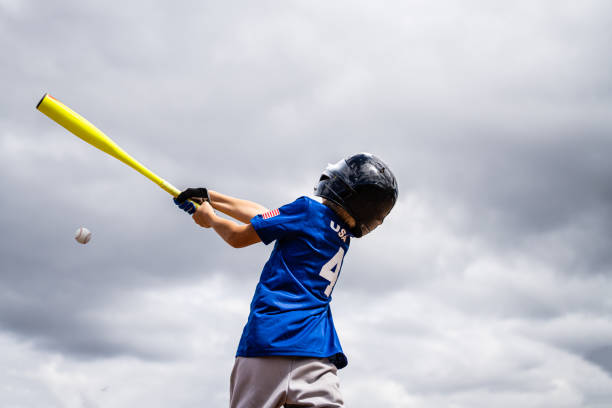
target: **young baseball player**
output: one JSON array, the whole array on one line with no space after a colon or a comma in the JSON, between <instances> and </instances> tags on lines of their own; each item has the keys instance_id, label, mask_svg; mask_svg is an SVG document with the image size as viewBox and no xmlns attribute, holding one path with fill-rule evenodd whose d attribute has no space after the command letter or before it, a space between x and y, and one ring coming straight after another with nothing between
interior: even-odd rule
<instances>
[{"instance_id":1,"label":"young baseball player","mask_svg":"<svg viewBox=\"0 0 612 408\"><path fill-rule=\"evenodd\" d=\"M195 222L205 228L212 228L231 246L238 248L262 242L266 245L274 241L274 248L262 272L251 304L250 313L239 343L230 383L230 408L343 407L343 401L339 388L337 370L347 366L347 359L341 347L334 325L330 308L331 296L352 237L362 237L381 224L396 202L398 190L394 175L380 159L370 154L360 153L327 167L315 188L315 195L322 198L322 203L307 197L301 197L291 203L271 211L256 203L231 197L205 188L189 188L175 198L175 204L192 215ZM241 222L236 222L216 215L213 208ZM197 211L189 199L202 203Z\"/></svg>"}]
</instances>

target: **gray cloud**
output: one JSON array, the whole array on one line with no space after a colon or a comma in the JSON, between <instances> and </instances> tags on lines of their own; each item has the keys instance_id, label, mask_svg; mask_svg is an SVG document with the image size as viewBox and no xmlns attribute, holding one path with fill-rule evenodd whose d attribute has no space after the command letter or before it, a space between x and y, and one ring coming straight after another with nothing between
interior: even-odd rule
<instances>
[{"instance_id":1,"label":"gray cloud","mask_svg":"<svg viewBox=\"0 0 612 408\"><path fill-rule=\"evenodd\" d=\"M372 151L389 163L400 183L400 202L379 231L353 243L334 295L334 316L351 365L340 373L350 406L536 406L601 407L611 401L609 351L612 340L610 292L612 206L609 109L612 103L609 70L610 4L602 1L491 2L293 3L188 2L161 4L58 1L52 3L0 1L0 90L0 219L0 343L7 352L0 363L9 368L0 381L15 390L0 398L3 405L38 406L131 406L146 394L149 406L193 406L213 395L214 406L224 406L231 360L259 271L270 249L259 245L237 252L178 212L167 195L135 172L80 141L33 109L44 92L49 92L92 121L138 159L179 188L202 185L275 207L309 193L325 165L353 152ZM76 245L71 234L82 224L94 231L89 245ZM167 381L167 393L160 395L158 386L150 371ZM125 381L135 377L131 392L106 374Z\"/></svg>"}]
</instances>

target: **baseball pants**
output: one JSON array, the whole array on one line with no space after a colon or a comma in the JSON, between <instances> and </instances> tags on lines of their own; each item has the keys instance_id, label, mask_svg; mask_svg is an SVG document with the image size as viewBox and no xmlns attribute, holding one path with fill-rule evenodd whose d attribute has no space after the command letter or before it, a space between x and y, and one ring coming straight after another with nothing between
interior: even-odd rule
<instances>
[{"instance_id":1,"label":"baseball pants","mask_svg":"<svg viewBox=\"0 0 612 408\"><path fill-rule=\"evenodd\" d=\"M339 380L337 376L337 368L326 358L295 357L285 356L271 356L267 357L236 357L230 381L230 408L296 408L300 407L343 408L343 401L339 388Z\"/></svg>"}]
</instances>

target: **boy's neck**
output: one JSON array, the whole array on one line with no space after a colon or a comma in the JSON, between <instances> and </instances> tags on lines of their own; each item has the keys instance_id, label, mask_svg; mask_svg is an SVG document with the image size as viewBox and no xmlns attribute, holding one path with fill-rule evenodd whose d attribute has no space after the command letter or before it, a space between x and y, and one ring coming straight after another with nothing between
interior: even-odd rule
<instances>
[{"instance_id":1,"label":"boy's neck","mask_svg":"<svg viewBox=\"0 0 612 408\"><path fill-rule=\"evenodd\" d=\"M323 197L322 203L336 213L350 228L354 228L356 226L356 222L354 218L343 208L337 204Z\"/></svg>"}]
</instances>

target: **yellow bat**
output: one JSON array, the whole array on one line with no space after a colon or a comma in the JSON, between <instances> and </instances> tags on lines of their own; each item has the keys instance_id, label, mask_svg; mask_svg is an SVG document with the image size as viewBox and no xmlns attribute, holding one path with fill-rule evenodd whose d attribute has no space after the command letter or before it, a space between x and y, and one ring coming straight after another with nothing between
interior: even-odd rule
<instances>
[{"instance_id":1,"label":"yellow bat","mask_svg":"<svg viewBox=\"0 0 612 408\"><path fill-rule=\"evenodd\" d=\"M118 146L114 141L80 115L48 94L45 94L36 107L40 111L57 123L86 142L121 161L134 169L155 183L160 187L171 195L175 197L181 192L174 186L151 171ZM198 204L192 201L197 208Z\"/></svg>"}]
</instances>

